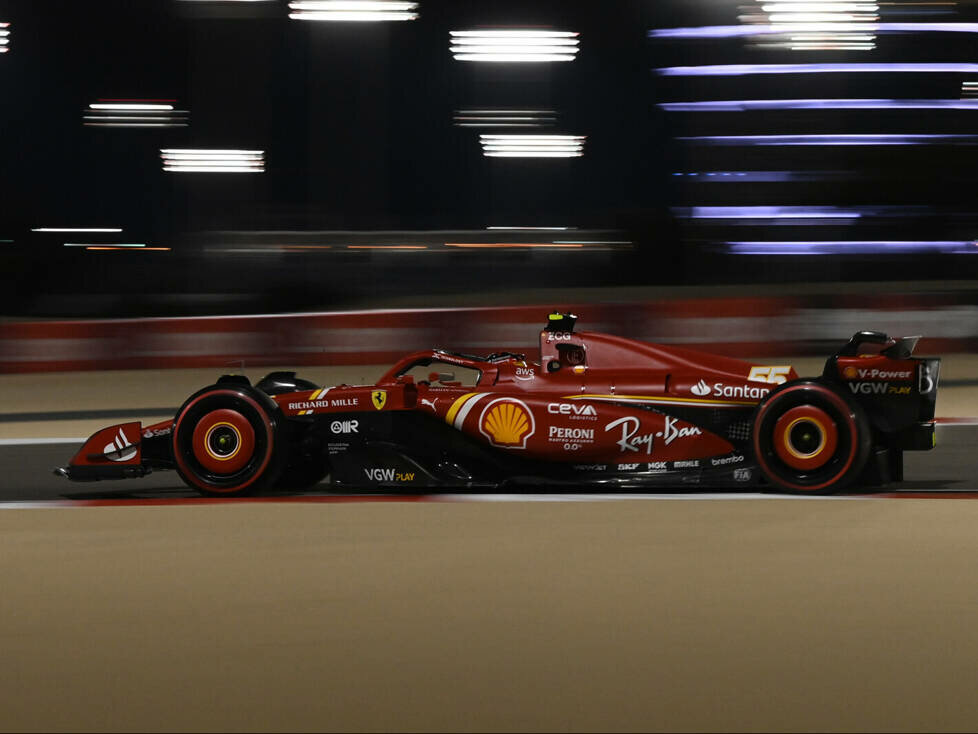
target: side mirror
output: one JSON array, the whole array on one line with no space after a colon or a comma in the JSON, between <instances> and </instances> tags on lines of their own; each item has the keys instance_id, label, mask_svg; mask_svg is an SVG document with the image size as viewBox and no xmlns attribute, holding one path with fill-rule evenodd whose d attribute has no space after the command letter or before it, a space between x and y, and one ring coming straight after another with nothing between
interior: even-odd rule
<instances>
[{"instance_id":1,"label":"side mirror","mask_svg":"<svg viewBox=\"0 0 978 734\"><path fill-rule=\"evenodd\" d=\"M431 372L429 375L429 381L432 382L438 381L439 382L450 382L455 380L455 376L454 373L448 372L447 373Z\"/></svg>"}]
</instances>

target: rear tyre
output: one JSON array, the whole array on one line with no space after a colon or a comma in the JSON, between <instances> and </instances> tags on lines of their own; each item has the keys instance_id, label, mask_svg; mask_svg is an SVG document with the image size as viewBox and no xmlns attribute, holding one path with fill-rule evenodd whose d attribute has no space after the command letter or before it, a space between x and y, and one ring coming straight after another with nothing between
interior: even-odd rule
<instances>
[{"instance_id":1,"label":"rear tyre","mask_svg":"<svg viewBox=\"0 0 978 734\"><path fill-rule=\"evenodd\" d=\"M282 470L278 408L272 401L256 389L246 385L219 385L201 389L188 399L176 414L172 436L173 450L177 471L187 484L205 495L218 496L238 496L263 490L272 487Z\"/></svg>"},{"instance_id":2,"label":"rear tyre","mask_svg":"<svg viewBox=\"0 0 978 734\"><path fill-rule=\"evenodd\" d=\"M820 380L802 380L786 384L768 395L758 406L752 428L752 445L758 465L765 478L778 488L791 493L826 494L840 491L851 484L861 473L869 456L872 436L866 416L861 408Z\"/></svg>"}]
</instances>

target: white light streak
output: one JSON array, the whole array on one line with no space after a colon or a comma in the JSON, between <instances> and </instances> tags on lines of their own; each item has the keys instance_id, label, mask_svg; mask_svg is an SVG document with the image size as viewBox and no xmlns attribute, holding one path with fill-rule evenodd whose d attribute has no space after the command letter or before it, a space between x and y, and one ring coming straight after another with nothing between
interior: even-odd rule
<instances>
[{"instance_id":1,"label":"white light streak","mask_svg":"<svg viewBox=\"0 0 978 734\"><path fill-rule=\"evenodd\" d=\"M532 135L480 134L480 141L485 157L536 157L540 158L557 157L581 157L586 136L568 135Z\"/></svg>"},{"instance_id":2,"label":"white light streak","mask_svg":"<svg viewBox=\"0 0 978 734\"><path fill-rule=\"evenodd\" d=\"M124 248L142 248L147 246L143 243L121 244L122 243L64 243L64 247L101 247Z\"/></svg>"},{"instance_id":3,"label":"white light streak","mask_svg":"<svg viewBox=\"0 0 978 734\"><path fill-rule=\"evenodd\" d=\"M574 228L566 226L546 227L535 226L529 227L505 226L487 226L486 230L515 231L566 231Z\"/></svg>"},{"instance_id":4,"label":"white light streak","mask_svg":"<svg viewBox=\"0 0 978 734\"><path fill-rule=\"evenodd\" d=\"M201 172L224 173L259 173L264 171L264 150L210 149L161 149L164 172L183 172L194 173Z\"/></svg>"},{"instance_id":5,"label":"white light streak","mask_svg":"<svg viewBox=\"0 0 978 734\"><path fill-rule=\"evenodd\" d=\"M547 62L574 61L579 49L579 33L563 31L511 30L479 30L477 31L450 31L450 50L455 60L466 61L535 63Z\"/></svg>"},{"instance_id":6,"label":"white light streak","mask_svg":"<svg viewBox=\"0 0 978 734\"><path fill-rule=\"evenodd\" d=\"M879 6L875 3L843 2L830 0L823 2L766 2L761 4L762 15L742 16L741 20L751 24L757 24L769 26L773 35L760 41L764 45L786 47L796 51L827 50L871 50L875 48ZM860 38L853 38L851 33L859 31L865 34Z\"/></svg>"},{"instance_id":7,"label":"white light streak","mask_svg":"<svg viewBox=\"0 0 978 734\"><path fill-rule=\"evenodd\" d=\"M65 228L43 227L41 228L35 228L31 230L32 232L45 233L121 233L123 228Z\"/></svg>"},{"instance_id":8,"label":"white light streak","mask_svg":"<svg viewBox=\"0 0 978 734\"><path fill-rule=\"evenodd\" d=\"M418 3L399 0L296 0L289 3L290 12L289 17L296 20L321 21L355 22L411 21L418 18Z\"/></svg>"},{"instance_id":9,"label":"white light streak","mask_svg":"<svg viewBox=\"0 0 978 734\"><path fill-rule=\"evenodd\" d=\"M553 126L556 120L556 111L547 109L534 110L530 109L502 109L464 109L456 111L453 119L454 125L460 127L503 128L540 128Z\"/></svg>"},{"instance_id":10,"label":"white light streak","mask_svg":"<svg viewBox=\"0 0 978 734\"><path fill-rule=\"evenodd\" d=\"M173 105L167 104L120 103L93 103L88 107L94 110L124 110L157 111L174 110Z\"/></svg>"},{"instance_id":11,"label":"white light streak","mask_svg":"<svg viewBox=\"0 0 978 734\"><path fill-rule=\"evenodd\" d=\"M185 110L178 110L167 100L125 100L113 101L99 100L88 106L83 117L83 125L90 127L127 127L136 128L159 127L187 127L190 113Z\"/></svg>"}]
</instances>

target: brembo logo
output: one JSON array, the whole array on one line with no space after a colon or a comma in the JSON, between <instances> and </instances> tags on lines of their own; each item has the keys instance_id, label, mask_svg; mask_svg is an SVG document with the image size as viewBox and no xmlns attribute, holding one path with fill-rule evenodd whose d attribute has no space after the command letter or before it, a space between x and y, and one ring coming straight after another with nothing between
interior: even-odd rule
<instances>
[{"instance_id":1,"label":"brembo logo","mask_svg":"<svg viewBox=\"0 0 978 734\"><path fill-rule=\"evenodd\" d=\"M137 454L137 447L131 444L129 440L124 433L123 429L120 428L117 436L104 447L104 453L110 460L119 462L131 460Z\"/></svg>"},{"instance_id":2,"label":"brembo logo","mask_svg":"<svg viewBox=\"0 0 978 734\"><path fill-rule=\"evenodd\" d=\"M710 392L710 388L705 381L701 379L696 385L692 386L691 391L694 395L701 396L707 396Z\"/></svg>"}]
</instances>

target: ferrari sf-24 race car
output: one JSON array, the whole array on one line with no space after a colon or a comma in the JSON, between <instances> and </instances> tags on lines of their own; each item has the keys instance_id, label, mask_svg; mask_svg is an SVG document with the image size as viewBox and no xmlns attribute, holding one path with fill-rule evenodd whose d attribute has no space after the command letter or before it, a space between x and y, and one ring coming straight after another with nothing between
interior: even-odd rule
<instances>
[{"instance_id":1,"label":"ferrari sf-24 race car","mask_svg":"<svg viewBox=\"0 0 978 734\"><path fill-rule=\"evenodd\" d=\"M820 377L801 379L789 365L755 364L680 347L650 344L608 334L575 330L576 315L553 312L539 336L539 361L507 351L477 357L435 349L406 355L372 385L322 387L288 372L272 372L253 386L245 376L227 375L189 397L172 420L145 426L138 422L121 423L95 433L59 474L80 481L144 476L154 470L175 469L186 483L205 495L227 496L273 490L300 490L327 479L333 488L381 490L435 488L494 489L567 485L607 489L696 485L714 487L762 487L795 493L829 493L854 485L872 486L902 479L904 450L930 450L935 444L934 418L940 359L911 357L918 337L894 339L881 332L860 331L827 360Z\"/></svg>"}]
</instances>

